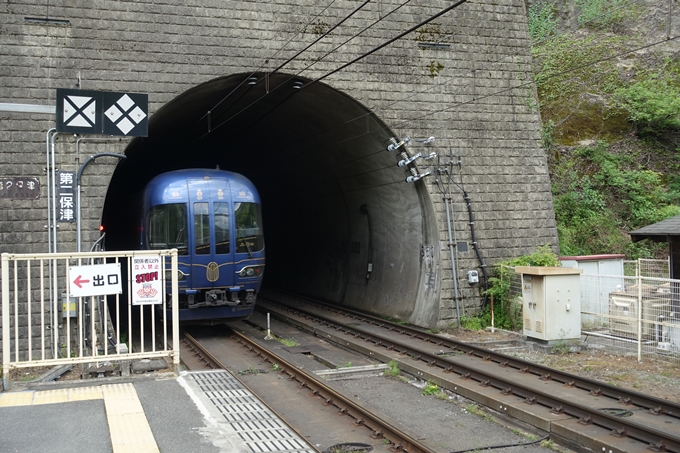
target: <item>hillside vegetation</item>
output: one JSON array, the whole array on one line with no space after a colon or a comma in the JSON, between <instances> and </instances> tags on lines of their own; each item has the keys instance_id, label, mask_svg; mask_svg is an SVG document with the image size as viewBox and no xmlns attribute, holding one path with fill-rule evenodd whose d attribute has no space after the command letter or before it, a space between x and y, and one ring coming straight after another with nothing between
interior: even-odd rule
<instances>
[{"instance_id":1,"label":"hillside vegetation","mask_svg":"<svg viewBox=\"0 0 680 453\"><path fill-rule=\"evenodd\" d=\"M676 0L651 2L628 0L543 0L528 6L528 16L534 63L534 75L542 119L542 137L549 160L561 255L624 253L629 258L664 256L668 246L646 242L632 244L627 232L680 214L680 40L672 35L680 29L680 2Z\"/></svg>"}]
</instances>

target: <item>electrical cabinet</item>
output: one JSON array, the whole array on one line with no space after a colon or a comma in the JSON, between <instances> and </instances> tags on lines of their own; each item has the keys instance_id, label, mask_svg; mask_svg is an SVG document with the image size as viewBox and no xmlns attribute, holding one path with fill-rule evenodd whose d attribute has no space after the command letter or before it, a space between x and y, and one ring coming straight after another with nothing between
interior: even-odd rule
<instances>
[{"instance_id":1,"label":"electrical cabinet","mask_svg":"<svg viewBox=\"0 0 680 453\"><path fill-rule=\"evenodd\" d=\"M514 272L522 274L523 331L527 337L550 342L554 342L566 340L581 340L580 275L584 270L576 268L525 266L517 266Z\"/></svg>"}]
</instances>

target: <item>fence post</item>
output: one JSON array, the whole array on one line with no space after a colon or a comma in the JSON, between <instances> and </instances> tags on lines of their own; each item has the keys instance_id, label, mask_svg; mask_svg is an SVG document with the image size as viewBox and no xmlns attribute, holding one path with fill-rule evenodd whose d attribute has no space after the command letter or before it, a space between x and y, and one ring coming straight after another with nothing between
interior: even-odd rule
<instances>
[{"instance_id":1,"label":"fence post","mask_svg":"<svg viewBox=\"0 0 680 453\"><path fill-rule=\"evenodd\" d=\"M3 389L7 392L10 388L9 373L10 351L10 327L9 318L10 314L9 305L9 270L8 265L9 261L7 253L2 253L1 263L1 273L2 303L2 369Z\"/></svg>"},{"instance_id":2,"label":"fence post","mask_svg":"<svg viewBox=\"0 0 680 453\"><path fill-rule=\"evenodd\" d=\"M173 361L173 371L175 375L179 375L180 369L179 321L178 284L178 258L177 249L171 249L171 268L172 308L172 329Z\"/></svg>"},{"instance_id":3,"label":"fence post","mask_svg":"<svg viewBox=\"0 0 680 453\"><path fill-rule=\"evenodd\" d=\"M638 362L641 362L642 350L642 276L638 275L638 293L637 316L637 334Z\"/></svg>"}]
</instances>

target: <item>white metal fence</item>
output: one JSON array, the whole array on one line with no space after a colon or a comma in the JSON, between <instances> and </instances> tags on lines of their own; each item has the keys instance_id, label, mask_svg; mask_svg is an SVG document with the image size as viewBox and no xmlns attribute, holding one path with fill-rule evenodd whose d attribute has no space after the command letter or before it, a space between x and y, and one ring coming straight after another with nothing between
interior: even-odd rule
<instances>
[{"instance_id":1,"label":"white metal fence","mask_svg":"<svg viewBox=\"0 0 680 453\"><path fill-rule=\"evenodd\" d=\"M13 369L68 364L89 364L96 369L107 363L125 364L129 360L156 358L166 358L175 372L179 371L179 331L177 289L177 253L175 249L159 251L65 253L35 254L2 254L1 282L2 294L2 359L3 387L9 389L10 375ZM135 283L150 283L152 279L155 286L145 285L146 296L158 292L157 296L145 300L132 296ZM166 282L171 284L173 296L169 302L166 297ZM122 272L102 275L101 269L117 269L119 265ZM154 308L172 308L173 316L169 320L164 309ZM106 290L115 289L117 284L123 293L112 294Z\"/></svg>"},{"instance_id":2,"label":"white metal fence","mask_svg":"<svg viewBox=\"0 0 680 453\"><path fill-rule=\"evenodd\" d=\"M649 259L627 260L623 260L624 268L624 275L636 277L639 276L645 277L670 278L670 258L665 260Z\"/></svg>"},{"instance_id":3,"label":"white metal fence","mask_svg":"<svg viewBox=\"0 0 680 453\"><path fill-rule=\"evenodd\" d=\"M583 333L589 342L601 345L609 351L626 355L635 355L640 361L644 357L651 357L680 363L680 280L672 280L667 278L594 275L583 274L581 278L581 306Z\"/></svg>"}]
</instances>

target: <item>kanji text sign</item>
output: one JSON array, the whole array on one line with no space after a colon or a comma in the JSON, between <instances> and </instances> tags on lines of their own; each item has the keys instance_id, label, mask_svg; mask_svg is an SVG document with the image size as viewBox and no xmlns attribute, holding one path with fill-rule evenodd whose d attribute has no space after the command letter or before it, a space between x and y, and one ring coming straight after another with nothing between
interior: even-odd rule
<instances>
[{"instance_id":1,"label":"kanji text sign","mask_svg":"<svg viewBox=\"0 0 680 453\"><path fill-rule=\"evenodd\" d=\"M120 263L112 263L108 264L83 266L73 266L69 267L69 271L70 295L76 297L95 296L99 295L118 294L122 294L121 274Z\"/></svg>"},{"instance_id":2,"label":"kanji text sign","mask_svg":"<svg viewBox=\"0 0 680 453\"><path fill-rule=\"evenodd\" d=\"M76 222L75 213L75 200L76 196L74 188L75 186L75 172L67 171L57 172L58 213L57 222Z\"/></svg>"},{"instance_id":3,"label":"kanji text sign","mask_svg":"<svg viewBox=\"0 0 680 453\"><path fill-rule=\"evenodd\" d=\"M14 177L12 178L0 178L0 198L15 199L38 199L40 195L40 184L38 178L28 177Z\"/></svg>"},{"instance_id":4,"label":"kanji text sign","mask_svg":"<svg viewBox=\"0 0 680 453\"><path fill-rule=\"evenodd\" d=\"M160 256L146 256L142 257L132 257L132 305L142 305L161 304L163 296L163 269Z\"/></svg>"}]
</instances>

